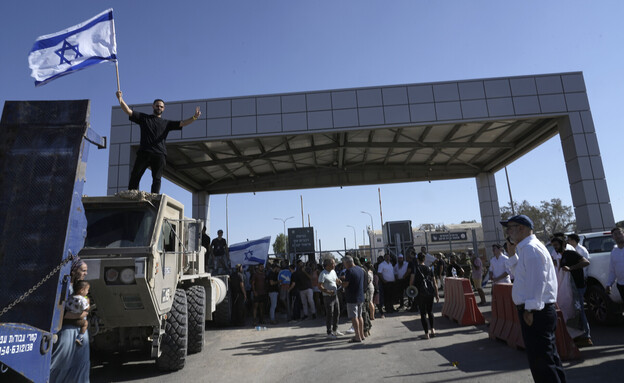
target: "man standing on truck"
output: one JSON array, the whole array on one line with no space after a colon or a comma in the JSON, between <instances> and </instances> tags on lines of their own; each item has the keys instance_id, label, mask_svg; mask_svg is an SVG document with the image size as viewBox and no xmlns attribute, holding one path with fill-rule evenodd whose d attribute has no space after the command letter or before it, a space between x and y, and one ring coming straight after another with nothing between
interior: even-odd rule
<instances>
[{"instance_id":1,"label":"man standing on truck","mask_svg":"<svg viewBox=\"0 0 624 383\"><path fill-rule=\"evenodd\" d=\"M217 235L219 236L213 239L211 243L211 250L213 257L214 271L217 272L221 267L224 270L229 271L230 267L229 256L229 251L226 240L222 237L223 235L223 230L218 230Z\"/></svg>"},{"instance_id":2,"label":"man standing on truck","mask_svg":"<svg viewBox=\"0 0 624 383\"><path fill-rule=\"evenodd\" d=\"M116 95L123 111L129 115L129 119L140 126L141 135L140 138L140 145L131 174L128 190L138 190L140 181L147 168L151 168L153 179L151 189L152 193L160 193L161 179L166 163L166 139L170 130L179 130L197 120L201 115L200 106L197 107L194 115L186 120L178 121L171 121L160 118L166 106L163 100L157 99L152 103L153 113L150 115L134 111L127 105L123 99L121 91L117 91Z\"/></svg>"},{"instance_id":3,"label":"man standing on truck","mask_svg":"<svg viewBox=\"0 0 624 383\"><path fill-rule=\"evenodd\" d=\"M205 225L202 230L201 245L205 248L204 261L205 259L204 267L205 271L209 271L209 266L211 247L211 240L209 235L208 237L206 227Z\"/></svg>"}]
</instances>

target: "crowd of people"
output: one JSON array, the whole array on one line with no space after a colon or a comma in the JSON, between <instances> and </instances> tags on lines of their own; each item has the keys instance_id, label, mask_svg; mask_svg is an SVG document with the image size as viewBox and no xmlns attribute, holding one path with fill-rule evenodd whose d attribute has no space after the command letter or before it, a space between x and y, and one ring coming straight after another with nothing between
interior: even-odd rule
<instances>
[{"instance_id":1,"label":"crowd of people","mask_svg":"<svg viewBox=\"0 0 624 383\"><path fill-rule=\"evenodd\" d=\"M433 309L434 301L439 302L439 292L444 289L444 279L456 277L469 279L483 306L488 302L483 288L489 280L492 284L513 283L512 298L517 308L530 367L534 377L551 377L545 381L565 381L565 376L555 345L554 334L557 318L555 303L562 312L569 331L578 347L592 346L590 327L584 311L584 296L587 285L584 270L590 263L588 251L582 246L578 234L555 233L549 241L550 251L533 233L533 223L528 216L519 215L500 222L506 229L506 243L492 245L493 257L488 260L477 255L470 249L458 255L454 253L430 255L425 246L417 253L414 248L408 249L407 256L384 254L374 263L347 253L339 263L332 257L323 258L320 264L312 260L305 262L301 259L290 265L286 260L271 259L265 264L246 267L236 265L230 279L232 303L232 325L243 326L251 321L253 325L278 323L278 312L289 323L325 316L326 336L332 339L352 333L351 343L361 343L371 334L373 320L398 312L419 312L424 340L436 336ZM52 354L51 381L62 381L65 376L89 376L89 338L87 326L89 284L84 279L87 273L87 265L79 259L72 264L70 294L65 311L63 324ZM607 294L615 284L624 297L624 258L624 228L614 228L611 235L616 243L611 256ZM210 265L227 269L227 246L220 230L212 242L204 232L203 244L210 246ZM338 328L340 316L347 316L352 327L342 333ZM61 363L65 360L73 360L71 364Z\"/></svg>"},{"instance_id":2,"label":"crowd of people","mask_svg":"<svg viewBox=\"0 0 624 383\"><path fill-rule=\"evenodd\" d=\"M403 254L393 257L388 254L379 257L374 264L364 258L360 258L347 253L339 263L333 257L323 258L319 264L313 260L305 262L301 259L290 265L286 260L271 259L264 265L248 266L236 265L230 279L233 303L232 323L239 326L250 323L254 326L278 323L278 312L284 322L294 322L325 317L327 337L334 338L345 335L338 328L339 317L344 316L350 319L352 327L344 332L353 334L352 342L360 342L370 335L373 321L377 318L384 318L388 314L400 312L422 312L424 339L435 335L433 309L433 299L439 301L438 284L440 277L436 277L435 270L436 258L426 252L426 248L422 248L420 254L411 248L406 258ZM414 285L418 294L410 295L408 289Z\"/></svg>"}]
</instances>

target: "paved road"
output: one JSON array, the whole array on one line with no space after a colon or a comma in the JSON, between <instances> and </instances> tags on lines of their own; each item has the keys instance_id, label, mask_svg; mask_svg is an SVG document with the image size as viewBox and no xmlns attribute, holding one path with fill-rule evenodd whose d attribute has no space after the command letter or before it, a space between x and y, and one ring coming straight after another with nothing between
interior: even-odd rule
<instances>
[{"instance_id":1,"label":"paved road","mask_svg":"<svg viewBox=\"0 0 624 383\"><path fill-rule=\"evenodd\" d=\"M347 336L332 340L325 338L324 319L272 326L266 331L255 331L252 327L224 329L207 328L206 347L202 353L188 356L185 369L164 375L157 371L153 361L139 360L93 365L91 382L308 382L319 380L323 382L338 378L342 382L533 382L524 351L512 349L502 342L488 339L487 325L461 327L440 315L441 303L436 305L436 329L440 335L430 340L418 339L422 332L418 314L406 313L393 314L374 321L371 336L362 344L349 344ZM569 382L621 382L624 357L624 326L612 327L594 327L592 331L595 347L582 349L583 360L564 363ZM340 330L344 332L349 326L346 318L341 318ZM486 320L490 314L487 306L483 311Z\"/></svg>"}]
</instances>

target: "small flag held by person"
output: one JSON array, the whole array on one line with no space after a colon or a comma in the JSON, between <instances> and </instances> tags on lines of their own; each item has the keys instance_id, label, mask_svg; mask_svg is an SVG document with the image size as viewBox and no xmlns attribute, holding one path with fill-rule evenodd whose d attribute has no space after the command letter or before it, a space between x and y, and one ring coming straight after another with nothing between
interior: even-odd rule
<instances>
[{"instance_id":1,"label":"small flag held by person","mask_svg":"<svg viewBox=\"0 0 624 383\"><path fill-rule=\"evenodd\" d=\"M35 86L43 85L55 79L101 62L117 60L113 12L111 8L82 23L52 34L41 36L36 39L28 58L31 75L35 80Z\"/></svg>"}]
</instances>

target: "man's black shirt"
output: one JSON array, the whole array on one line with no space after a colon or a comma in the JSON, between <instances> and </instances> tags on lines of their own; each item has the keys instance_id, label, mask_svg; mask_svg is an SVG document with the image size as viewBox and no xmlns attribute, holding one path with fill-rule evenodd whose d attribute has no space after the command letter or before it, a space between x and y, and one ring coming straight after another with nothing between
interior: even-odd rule
<instances>
[{"instance_id":1,"label":"man's black shirt","mask_svg":"<svg viewBox=\"0 0 624 383\"><path fill-rule=\"evenodd\" d=\"M140 143L139 151L140 150L156 154L167 155L165 143L169 131L174 130L181 130L180 121L172 121L160 118L152 114L147 114L139 112L133 111L131 117L130 115L129 120L139 125L141 130Z\"/></svg>"},{"instance_id":2,"label":"man's black shirt","mask_svg":"<svg viewBox=\"0 0 624 383\"><path fill-rule=\"evenodd\" d=\"M226 251L227 243L225 239L226 238L220 238L218 237L213 239L211 244L212 250L214 256L224 256Z\"/></svg>"}]
</instances>

